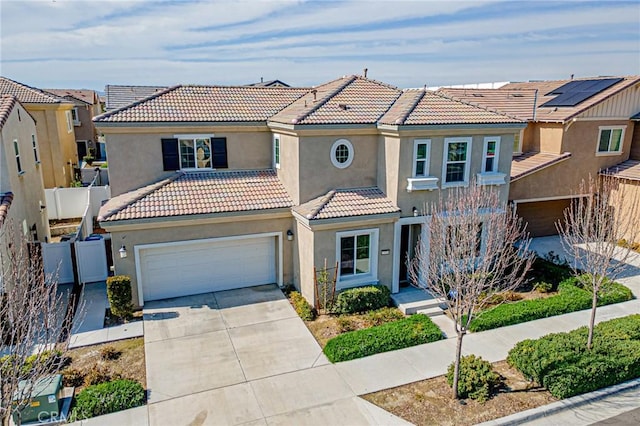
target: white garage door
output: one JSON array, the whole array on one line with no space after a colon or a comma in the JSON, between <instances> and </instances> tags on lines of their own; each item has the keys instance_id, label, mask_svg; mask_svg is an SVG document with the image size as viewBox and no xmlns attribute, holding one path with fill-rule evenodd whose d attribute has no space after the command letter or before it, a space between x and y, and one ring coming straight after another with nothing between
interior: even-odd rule
<instances>
[{"instance_id":1,"label":"white garage door","mask_svg":"<svg viewBox=\"0 0 640 426\"><path fill-rule=\"evenodd\" d=\"M275 236L255 238L224 240L191 241L179 244L149 246L139 249L140 271L144 301L154 300L251 286L276 282Z\"/></svg>"}]
</instances>

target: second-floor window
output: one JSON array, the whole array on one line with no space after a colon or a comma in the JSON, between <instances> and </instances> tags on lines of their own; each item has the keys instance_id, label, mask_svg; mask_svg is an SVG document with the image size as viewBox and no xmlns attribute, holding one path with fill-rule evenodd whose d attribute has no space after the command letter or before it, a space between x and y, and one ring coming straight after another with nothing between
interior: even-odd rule
<instances>
[{"instance_id":1,"label":"second-floor window","mask_svg":"<svg viewBox=\"0 0 640 426\"><path fill-rule=\"evenodd\" d=\"M16 161L18 174L20 174L24 173L21 162L19 149L18 140L14 139L13 143Z\"/></svg>"},{"instance_id":2,"label":"second-floor window","mask_svg":"<svg viewBox=\"0 0 640 426\"><path fill-rule=\"evenodd\" d=\"M514 155L518 155L522 154L522 145L524 133L524 129L523 129L519 132L514 134L514 138L513 153Z\"/></svg>"},{"instance_id":3,"label":"second-floor window","mask_svg":"<svg viewBox=\"0 0 640 426\"><path fill-rule=\"evenodd\" d=\"M273 137L273 163L275 168L280 168L280 158L281 146L280 135L276 134Z\"/></svg>"},{"instance_id":4,"label":"second-floor window","mask_svg":"<svg viewBox=\"0 0 640 426\"><path fill-rule=\"evenodd\" d=\"M618 154L622 152L622 148L625 126L619 126L617 127L600 127L597 154Z\"/></svg>"},{"instance_id":5,"label":"second-floor window","mask_svg":"<svg viewBox=\"0 0 640 426\"><path fill-rule=\"evenodd\" d=\"M190 170L228 168L226 138L212 137L205 135L178 135L174 138L162 139L162 147L163 167L165 171L170 171L182 169Z\"/></svg>"},{"instance_id":6,"label":"second-floor window","mask_svg":"<svg viewBox=\"0 0 640 426\"><path fill-rule=\"evenodd\" d=\"M470 163L471 141L471 137L465 137L461 138L445 138L445 143L443 167L443 185L448 185L463 184L468 182L469 170Z\"/></svg>"},{"instance_id":7,"label":"second-floor window","mask_svg":"<svg viewBox=\"0 0 640 426\"><path fill-rule=\"evenodd\" d=\"M482 172L486 173L491 172L497 172L498 168L498 161L500 141L500 137L486 137L484 140L483 163L482 168Z\"/></svg>"},{"instance_id":8,"label":"second-floor window","mask_svg":"<svg viewBox=\"0 0 640 426\"><path fill-rule=\"evenodd\" d=\"M71 111L71 112L73 123L75 126L79 126L80 124L79 116L77 107L74 107Z\"/></svg>"},{"instance_id":9,"label":"second-floor window","mask_svg":"<svg viewBox=\"0 0 640 426\"><path fill-rule=\"evenodd\" d=\"M68 133L71 133L73 130L73 122L72 115L71 111L67 110L69 111L65 111L65 113L67 128Z\"/></svg>"},{"instance_id":10,"label":"second-floor window","mask_svg":"<svg viewBox=\"0 0 640 426\"><path fill-rule=\"evenodd\" d=\"M430 151L431 140L427 139L414 139L413 173L413 177L425 177L429 175L429 171Z\"/></svg>"},{"instance_id":11,"label":"second-floor window","mask_svg":"<svg viewBox=\"0 0 640 426\"><path fill-rule=\"evenodd\" d=\"M36 164L39 164L40 162L38 152L38 148L36 140L35 135L32 134L31 136L32 142L32 146L34 157Z\"/></svg>"}]
</instances>

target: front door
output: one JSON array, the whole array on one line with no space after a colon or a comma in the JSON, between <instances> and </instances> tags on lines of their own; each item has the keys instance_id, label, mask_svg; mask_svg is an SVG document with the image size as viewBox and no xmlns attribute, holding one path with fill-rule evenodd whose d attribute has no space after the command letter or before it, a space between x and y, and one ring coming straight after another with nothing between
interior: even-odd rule
<instances>
[{"instance_id":1,"label":"front door","mask_svg":"<svg viewBox=\"0 0 640 426\"><path fill-rule=\"evenodd\" d=\"M418 244L422 228L422 224L412 224L408 225L402 225L401 230L400 257L400 272L399 281L401 288L410 285L410 281L409 264L414 260L417 244Z\"/></svg>"}]
</instances>

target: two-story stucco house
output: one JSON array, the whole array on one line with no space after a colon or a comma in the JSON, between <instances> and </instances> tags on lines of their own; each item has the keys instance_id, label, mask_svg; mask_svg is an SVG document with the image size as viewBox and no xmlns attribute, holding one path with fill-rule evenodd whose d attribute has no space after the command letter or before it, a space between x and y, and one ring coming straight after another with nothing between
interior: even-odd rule
<instances>
[{"instance_id":1,"label":"two-story stucco house","mask_svg":"<svg viewBox=\"0 0 640 426\"><path fill-rule=\"evenodd\" d=\"M37 138L40 150L40 162L45 188L67 187L73 179L73 167L78 163L72 113L75 104L53 94L44 91L12 80L4 77L0 77L0 95L6 94L15 96L27 111L32 115L36 122Z\"/></svg>"},{"instance_id":2,"label":"two-story stucco house","mask_svg":"<svg viewBox=\"0 0 640 426\"><path fill-rule=\"evenodd\" d=\"M466 102L500 111L527 121L528 125L515 139L509 198L517 207L518 214L528 222L528 229L533 237L557 234L556 223L563 218L563 211L571 205L571 200L582 195L578 193L580 182L590 176L596 177L600 171L629 160L635 121L631 118L640 111L640 76L602 77L552 81L540 81L508 84L498 89L441 89L442 93Z\"/></svg>"},{"instance_id":3,"label":"two-story stucco house","mask_svg":"<svg viewBox=\"0 0 640 426\"><path fill-rule=\"evenodd\" d=\"M404 90L360 76L346 76L310 89L294 88L199 86L177 86L95 118L96 126L105 136L109 157L112 198L101 210L99 222L111 234L114 253L123 253L115 259L116 273L132 276L135 301L141 305L148 300L268 283L294 284L309 301L314 299L314 266L337 265L338 289L378 282L397 292L407 278L406 257L411 256L419 235L425 233L424 205L437 200L441 190L472 183L497 185L506 204L514 138L527 124L521 120L426 90Z\"/></svg>"},{"instance_id":4,"label":"two-story stucco house","mask_svg":"<svg viewBox=\"0 0 640 426\"><path fill-rule=\"evenodd\" d=\"M15 232L24 235L28 241L48 241L50 234L46 212L45 199L37 134L35 120L13 95L0 95L0 238L17 238L16 234L8 237L2 229L3 225L11 221Z\"/></svg>"}]
</instances>

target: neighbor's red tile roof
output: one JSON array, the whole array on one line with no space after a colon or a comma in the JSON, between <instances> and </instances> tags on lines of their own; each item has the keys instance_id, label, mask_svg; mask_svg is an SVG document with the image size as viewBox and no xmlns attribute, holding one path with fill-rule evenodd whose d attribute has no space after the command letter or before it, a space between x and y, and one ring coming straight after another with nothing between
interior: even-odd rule
<instances>
[{"instance_id":1,"label":"neighbor's red tile roof","mask_svg":"<svg viewBox=\"0 0 640 426\"><path fill-rule=\"evenodd\" d=\"M502 112L493 111L485 107L476 106L463 101L454 99L442 93L417 89L407 89L388 111L380 120L381 124L398 125L437 125L460 124L500 124L521 123L522 120L509 116Z\"/></svg>"},{"instance_id":2,"label":"neighbor's red tile roof","mask_svg":"<svg viewBox=\"0 0 640 426\"><path fill-rule=\"evenodd\" d=\"M180 172L170 178L131 192L112 198L100 210L98 221L108 221L155 218L203 214L264 210L290 207L294 204L273 169L262 171L226 171Z\"/></svg>"},{"instance_id":3,"label":"neighbor's red tile roof","mask_svg":"<svg viewBox=\"0 0 640 426\"><path fill-rule=\"evenodd\" d=\"M604 170L600 172L600 174L612 176L616 178L634 180L640 180L640 161L636 160L628 160L623 162Z\"/></svg>"},{"instance_id":4,"label":"neighbor's red tile roof","mask_svg":"<svg viewBox=\"0 0 640 426\"><path fill-rule=\"evenodd\" d=\"M218 86L189 86L172 87L129 105L98 116L94 118L94 122L250 122L265 121L304 94L309 89L276 87Z\"/></svg>"},{"instance_id":5,"label":"neighbor's red tile roof","mask_svg":"<svg viewBox=\"0 0 640 426\"><path fill-rule=\"evenodd\" d=\"M303 204L293 208L294 211L309 220L327 219L358 216L369 215L395 213L401 211L381 190L376 187L370 187L368 188L342 189L335 189L322 196Z\"/></svg>"},{"instance_id":6,"label":"neighbor's red tile roof","mask_svg":"<svg viewBox=\"0 0 640 426\"><path fill-rule=\"evenodd\" d=\"M513 158L511 169L511 181L519 179L547 167L565 160L571 157L571 153L556 154L537 152L527 152Z\"/></svg>"},{"instance_id":7,"label":"neighbor's red tile roof","mask_svg":"<svg viewBox=\"0 0 640 426\"><path fill-rule=\"evenodd\" d=\"M60 97L64 97L69 96L86 103L90 105L94 105L95 103L99 102L96 92L92 90L86 89L42 89L48 92Z\"/></svg>"},{"instance_id":8,"label":"neighbor's red tile roof","mask_svg":"<svg viewBox=\"0 0 640 426\"><path fill-rule=\"evenodd\" d=\"M311 124L375 124L400 95L401 91L397 88L381 82L354 75L340 78L311 89L303 96L272 117L268 121L289 124L300 125Z\"/></svg>"},{"instance_id":9,"label":"neighbor's red tile roof","mask_svg":"<svg viewBox=\"0 0 640 426\"><path fill-rule=\"evenodd\" d=\"M16 98L12 95L0 95L0 128L1 130L9 117L16 103Z\"/></svg>"},{"instance_id":10,"label":"neighbor's red tile roof","mask_svg":"<svg viewBox=\"0 0 640 426\"><path fill-rule=\"evenodd\" d=\"M51 93L14 81L5 77L0 77L0 94L9 94L15 96L22 104L37 103L42 104L69 103L68 101Z\"/></svg>"},{"instance_id":11,"label":"neighbor's red tile roof","mask_svg":"<svg viewBox=\"0 0 640 426\"><path fill-rule=\"evenodd\" d=\"M573 107L542 107L542 105L556 97L556 95L547 96L548 93L573 80L540 81L536 82L509 83L497 90L509 91L524 90L529 91L538 89L538 93L536 113L536 121L545 122L564 122L574 117L597 104L626 89L640 83L640 76L625 76L623 80L589 98ZM595 80L613 77L588 77L574 80Z\"/></svg>"},{"instance_id":12,"label":"neighbor's red tile roof","mask_svg":"<svg viewBox=\"0 0 640 426\"><path fill-rule=\"evenodd\" d=\"M13 199L13 193L9 192L0 195L0 229L8 217L8 213Z\"/></svg>"}]
</instances>

